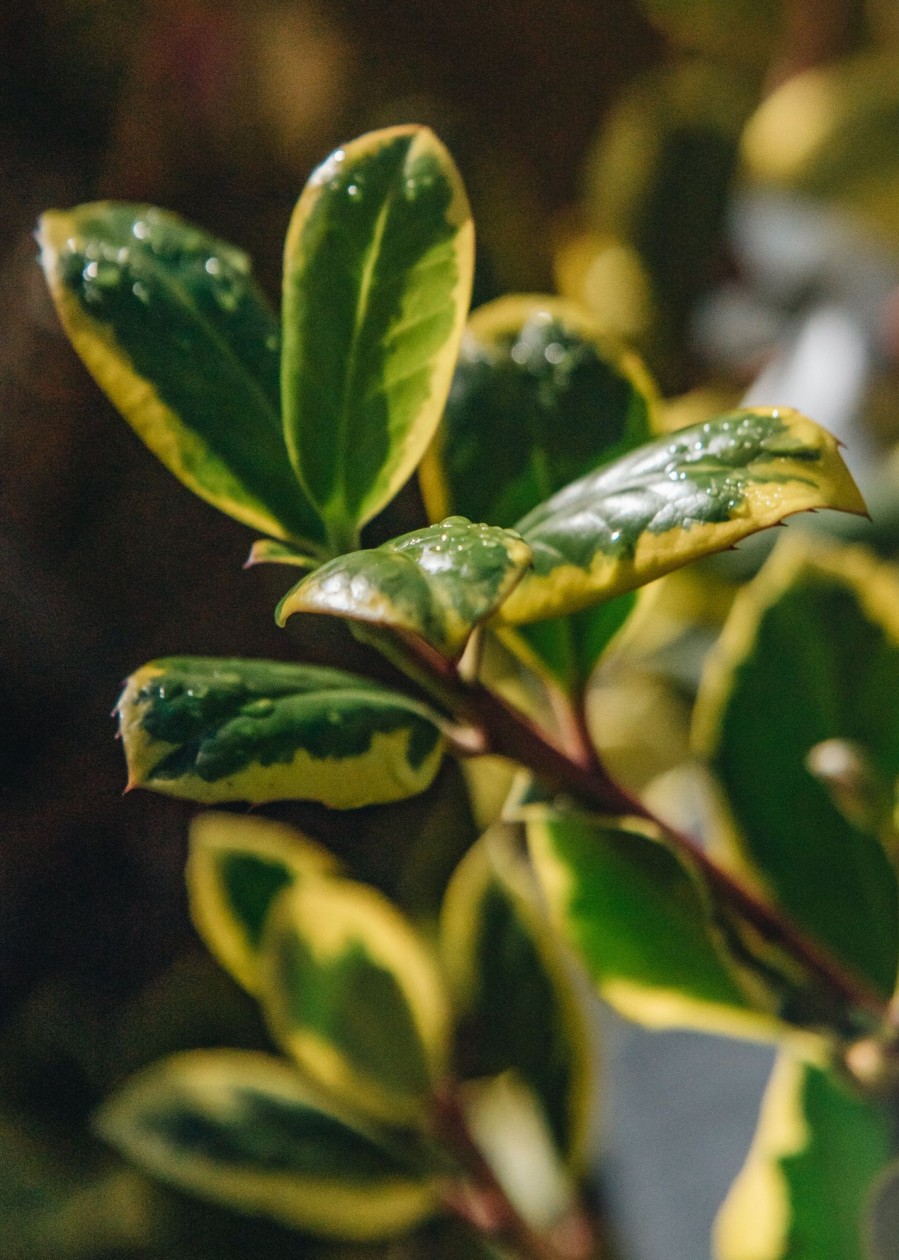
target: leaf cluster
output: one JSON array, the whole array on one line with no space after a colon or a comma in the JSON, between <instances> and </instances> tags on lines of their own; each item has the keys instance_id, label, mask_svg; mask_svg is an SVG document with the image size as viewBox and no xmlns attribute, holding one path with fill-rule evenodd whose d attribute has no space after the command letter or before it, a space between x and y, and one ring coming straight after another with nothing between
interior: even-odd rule
<instances>
[{"instance_id":1,"label":"leaf cluster","mask_svg":"<svg viewBox=\"0 0 899 1260\"><path fill-rule=\"evenodd\" d=\"M300 612L339 619L401 671L395 685L321 666L178 656L152 662L130 677L118 707L131 784L209 804L302 799L341 809L397 801L426 789L447 754L467 761L498 753L522 772L499 832L490 833L467 856L447 888L437 944L374 890L352 880L311 842L263 822L213 813L195 824L189 879L195 921L212 952L258 1000L285 1059L212 1051L165 1061L126 1086L101 1116L103 1132L157 1175L199 1195L338 1239L384 1238L450 1209L524 1256L587 1256L575 1183L583 1159L588 1070L578 1006L559 949L566 942L609 1004L654 1028L675 1025L781 1040L791 1066L777 1077L754 1152L721 1217L721 1260L817 1254L810 1191L822 1147L816 1125L838 1124L869 1157L841 1194L849 1224L841 1258L860 1256L860 1203L887 1157L886 1114L875 1092L895 1084L896 1039L890 1015L899 937L892 811L899 756L895 711L897 579L862 559L790 553L749 588L731 618L699 699L697 735L729 803L713 855L613 782L592 746L584 695L595 666L634 613L638 588L800 511L829 507L862 514L864 505L831 436L791 409L740 410L673 432L661 432L657 394L643 366L573 305L535 295L503 299L468 316L474 240L465 194L449 155L425 128L400 127L362 137L338 150L311 176L286 238L283 322L270 313L241 252L155 208L103 203L45 214L40 233L44 266L63 324L91 372L149 447L194 492L263 534L250 559L303 570L277 607L279 623ZM430 524L369 548L362 531L418 467ZM756 1202L756 1169L790 1210L756 1245L734 1222ZM525 1133L537 1173L521 1184L513 1135ZM768 1116L792 1108L797 1123L772 1135ZM831 771L826 748L844 754L844 773Z\"/></svg>"}]
</instances>

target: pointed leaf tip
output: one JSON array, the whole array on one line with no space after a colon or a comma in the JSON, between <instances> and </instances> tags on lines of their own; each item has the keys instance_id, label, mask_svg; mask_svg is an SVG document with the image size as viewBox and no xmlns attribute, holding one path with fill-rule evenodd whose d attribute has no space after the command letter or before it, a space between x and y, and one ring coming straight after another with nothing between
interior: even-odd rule
<instances>
[{"instance_id":1,"label":"pointed leaf tip","mask_svg":"<svg viewBox=\"0 0 899 1260\"><path fill-rule=\"evenodd\" d=\"M570 484L514 526L534 551L534 565L503 606L499 615L505 622L522 623L573 612L640 586L705 555L717 553L795 513L816 508L828 508L864 515L865 503L838 451L834 437L794 409L776 408L739 411L668 434Z\"/></svg>"}]
</instances>

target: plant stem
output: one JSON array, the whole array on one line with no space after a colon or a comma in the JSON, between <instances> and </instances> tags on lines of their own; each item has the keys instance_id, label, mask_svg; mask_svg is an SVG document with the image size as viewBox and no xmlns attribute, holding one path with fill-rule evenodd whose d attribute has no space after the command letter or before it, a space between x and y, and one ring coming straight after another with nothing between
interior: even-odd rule
<instances>
[{"instance_id":1,"label":"plant stem","mask_svg":"<svg viewBox=\"0 0 899 1260\"><path fill-rule=\"evenodd\" d=\"M523 1217L509 1198L470 1131L458 1092L451 1085L434 1098L434 1122L439 1137L464 1168L476 1190L484 1197L486 1208L481 1212L468 1204L464 1195L446 1197L448 1206L475 1228L509 1247L523 1260L594 1260L597 1256L596 1241L585 1219L583 1228L574 1232L574 1245L561 1246L549 1235L540 1234Z\"/></svg>"},{"instance_id":2,"label":"plant stem","mask_svg":"<svg viewBox=\"0 0 899 1260\"><path fill-rule=\"evenodd\" d=\"M783 948L842 1003L865 1014L879 1026L887 1016L888 1005L885 998L816 943L795 922L717 864L695 839L657 817L636 797L620 787L609 776L595 755L575 757L555 744L537 725L479 682L463 680L453 665L420 641L408 646L416 661L415 677L427 686L430 677L430 690L460 718L483 732L486 751L505 756L529 769L547 784L607 814L632 816L651 823L686 861L701 873L712 893L768 941Z\"/></svg>"}]
</instances>

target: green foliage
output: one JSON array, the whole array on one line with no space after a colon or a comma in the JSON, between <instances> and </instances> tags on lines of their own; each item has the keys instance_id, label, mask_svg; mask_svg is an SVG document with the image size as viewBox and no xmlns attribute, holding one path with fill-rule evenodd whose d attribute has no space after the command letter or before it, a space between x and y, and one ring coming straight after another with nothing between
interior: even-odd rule
<instances>
[{"instance_id":1,"label":"green foliage","mask_svg":"<svg viewBox=\"0 0 899 1260\"><path fill-rule=\"evenodd\" d=\"M735 845L784 907L849 967L887 996L894 990L899 950L899 898L894 870L877 828L879 819L850 818L809 764L815 749L829 741L848 741L870 766L872 777L891 785L899 776L899 584L893 571L853 551L830 555L817 543L814 548L781 548L763 572L739 598L706 673L704 691L696 717L701 740L726 791L736 830Z\"/></svg>"},{"instance_id":2,"label":"green foliage","mask_svg":"<svg viewBox=\"0 0 899 1260\"><path fill-rule=\"evenodd\" d=\"M100 1133L144 1167L174 1186L253 1214L340 1238L367 1239L390 1235L414 1225L432 1211L440 1195L437 1180L426 1159L416 1162L405 1145L399 1157L387 1139L359 1130L303 1085L297 1074L276 1059L254 1053L196 1051L165 1060L132 1080L101 1112L97 1121Z\"/></svg>"},{"instance_id":3,"label":"green foliage","mask_svg":"<svg viewBox=\"0 0 899 1260\"><path fill-rule=\"evenodd\" d=\"M154 207L103 202L43 215L39 232L43 266L62 322L93 376L150 449L194 492L245 524L284 539L300 539L314 551L325 541L321 524L293 474L281 428L279 373L281 339L278 321L251 277L249 260L241 251Z\"/></svg>"},{"instance_id":4,"label":"green foliage","mask_svg":"<svg viewBox=\"0 0 899 1260\"><path fill-rule=\"evenodd\" d=\"M296 612L318 612L363 621L419 638L452 660L462 652L473 631L504 603L531 563L531 550L515 532L494 526L476 525L462 517L447 517L442 523L411 533L370 551L354 552L321 566L286 594L275 614L280 625Z\"/></svg>"},{"instance_id":5,"label":"green foliage","mask_svg":"<svg viewBox=\"0 0 899 1260\"><path fill-rule=\"evenodd\" d=\"M770 1257L810 1255L819 1260L867 1260L865 1212L873 1184L890 1159L889 1121L882 1107L860 1099L831 1075L784 1052L776 1065L763 1103L759 1126L749 1156L717 1219L716 1260L766 1260Z\"/></svg>"},{"instance_id":6,"label":"green foliage","mask_svg":"<svg viewBox=\"0 0 899 1260\"><path fill-rule=\"evenodd\" d=\"M98 1120L101 1133L140 1165L173 1185L242 1212L259 1215L326 1236L370 1240L404 1231L440 1210L463 1175L455 1145L436 1120L434 1106L451 1079L452 1042L462 1035L475 1054L463 1074L480 1078L518 1070L549 1150L558 1141L558 1164L580 1157L588 1104L589 1069L582 1026L566 971L534 905L485 868L477 883L497 889L505 907L497 930L508 945L501 960L483 951L468 959L469 993L495 993L497 984L528 978L528 991L507 993L507 1026L516 1036L498 1057L495 1027L470 1024L471 1000L462 1001L456 1014L436 954L408 920L379 892L343 877L325 851L282 824L217 813L200 815L192 827L188 880L195 922L212 952L257 996L287 1060L240 1051L192 1052L170 1058L138 1075L109 1101ZM530 1020L550 1010L564 1014L550 1045L533 1041ZM471 885L471 876L463 874L454 887Z\"/></svg>"},{"instance_id":7,"label":"green foliage","mask_svg":"<svg viewBox=\"0 0 899 1260\"><path fill-rule=\"evenodd\" d=\"M441 921L442 954L463 1019L472 1032L473 1060L466 1065L473 1075L484 1076L513 1071L531 1087L545 1110L546 1119L560 1152L577 1167L583 1161L592 1071L589 1036L582 1008L558 941L537 909L523 862L516 855L509 833L486 834L459 865L448 888Z\"/></svg>"},{"instance_id":8,"label":"green foliage","mask_svg":"<svg viewBox=\"0 0 899 1260\"><path fill-rule=\"evenodd\" d=\"M388 502L413 471L433 435L440 416L470 298L473 268L473 229L464 189L450 157L429 130L400 126L365 136L339 149L313 173L297 205L287 237L283 304L284 342L281 377L284 405L284 435L297 474L324 522L335 550L347 550L358 538L358 528Z\"/></svg>"},{"instance_id":9,"label":"green foliage","mask_svg":"<svg viewBox=\"0 0 899 1260\"><path fill-rule=\"evenodd\" d=\"M637 588L803 510L866 510L833 437L789 408L733 411L671 433L657 432L657 393L645 369L574 306L541 297L512 298L475 313L463 338L471 280L473 234L464 191L450 157L427 129L403 126L361 137L336 152L311 176L289 227L281 331L250 282L244 256L160 211L103 203L43 217L43 264L65 328L90 369L150 448L196 493L270 537L255 543L249 560L309 570L278 604L277 621L305 611L342 619L406 675L393 686L325 666L179 656L148 663L128 680L118 710L131 784L205 803L302 800L340 810L401 801L431 785L444 757L496 754L529 775L529 789L449 877L439 921L414 922L379 890L353 879L309 839L269 820L215 814L194 824L187 878L194 921L212 953L256 999L283 1056L207 1051L167 1059L124 1085L100 1115L101 1132L148 1171L183 1191L320 1236L351 1241L388 1239L451 1211L508 1254L587 1260L593 1228L579 1198L592 1084L585 1021L563 941L610 1004L649 1026L681 1025L784 1040L815 1063L796 1068L785 1102L779 1084L750 1166L721 1219L743 1212L749 1185L778 1231L741 1253L722 1224L722 1260L785 1260L794 1244L822 1257L819 1164L834 1132L855 1164L839 1199L848 1224L831 1254L853 1260L860 1201L883 1164L884 1109L874 1090L895 1086L896 1032L890 1012L899 948L893 805L899 771L897 581L858 559L775 560L739 601L704 689L697 721L739 837L721 836L713 854L615 783L594 749L586 699L590 675L619 631L631 628ZM360 548L360 532L418 467L432 523L377 546ZM836 740L858 773L834 777L820 749ZM785 1139L777 1127L791 1105L804 1119Z\"/></svg>"},{"instance_id":10,"label":"green foliage","mask_svg":"<svg viewBox=\"0 0 899 1260\"><path fill-rule=\"evenodd\" d=\"M651 834L635 820L596 819L550 812L530 819L527 828L538 874L549 901L553 921L581 959L604 998L624 1014L653 1027L684 1026L743 1034L777 1034L777 1026L749 1002L715 937L707 913L701 880L672 853L660 836Z\"/></svg>"},{"instance_id":11,"label":"green foliage","mask_svg":"<svg viewBox=\"0 0 899 1260\"><path fill-rule=\"evenodd\" d=\"M441 758L442 744L435 716L423 706L365 679L334 670L257 661L196 658L170 658L147 664L128 680L117 709L129 770L129 783L207 803L240 800L256 803L289 797L321 801L337 809L405 798L426 788L435 775Z\"/></svg>"}]
</instances>

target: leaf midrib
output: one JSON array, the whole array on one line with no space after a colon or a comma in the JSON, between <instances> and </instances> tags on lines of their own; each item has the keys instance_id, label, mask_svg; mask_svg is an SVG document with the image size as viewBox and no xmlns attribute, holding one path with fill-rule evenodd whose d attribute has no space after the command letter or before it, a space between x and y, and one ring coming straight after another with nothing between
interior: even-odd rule
<instances>
[{"instance_id":1,"label":"leaf midrib","mask_svg":"<svg viewBox=\"0 0 899 1260\"><path fill-rule=\"evenodd\" d=\"M344 531L347 504L346 485L346 473L349 436L349 399L355 379L362 330L367 320L375 275L388 220L397 196L397 186L394 182L379 212L370 244L363 263L360 288L347 362L337 414L337 473L331 500L324 512L328 525L329 534L335 534L332 540L336 545L344 541L335 535ZM406 168L408 151L400 169L401 177ZM351 529L354 535L357 527L355 521Z\"/></svg>"}]
</instances>

